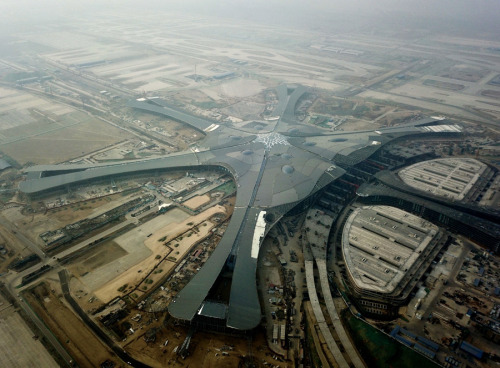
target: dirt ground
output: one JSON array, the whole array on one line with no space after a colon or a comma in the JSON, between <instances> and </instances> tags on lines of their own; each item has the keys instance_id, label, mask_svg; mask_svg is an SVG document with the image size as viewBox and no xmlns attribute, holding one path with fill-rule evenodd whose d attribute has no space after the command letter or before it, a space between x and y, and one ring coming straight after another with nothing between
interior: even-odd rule
<instances>
[{"instance_id":1,"label":"dirt ground","mask_svg":"<svg viewBox=\"0 0 500 368\"><path fill-rule=\"evenodd\" d=\"M111 209L132 198L138 195L137 193L127 196L118 193L112 195L84 201L48 210L46 213L39 213L26 215L21 211L21 207L10 208L2 211L3 216L16 226L22 229L24 235L40 246L44 244L39 235L44 232L60 228L72 223L91 217L97 216L99 214Z\"/></svg>"},{"instance_id":2,"label":"dirt ground","mask_svg":"<svg viewBox=\"0 0 500 368\"><path fill-rule=\"evenodd\" d=\"M138 359L154 367L192 367L215 368L229 368L238 367L245 357L253 356L255 367L275 366L284 368L293 366L292 362L281 362L273 358L273 354L266 344L264 332L259 329L250 341L246 337L230 336L219 334L209 334L197 331L192 338L189 350L190 355L183 359L175 354L173 350L182 344L187 334L187 329L179 326L168 326L162 329L157 334L155 343L146 343L142 337L137 336L132 342L127 344L124 349ZM165 340L169 340L168 345L164 346ZM264 362L269 363L264 366Z\"/></svg>"},{"instance_id":3,"label":"dirt ground","mask_svg":"<svg viewBox=\"0 0 500 368\"><path fill-rule=\"evenodd\" d=\"M96 210L109 204L103 211L99 211L99 213L104 212L119 205L122 201L119 203L115 202L124 196L120 193L116 193L105 197L96 198L57 208L51 209L47 211L47 216L50 216L50 221L56 220L65 225L71 223L95 216ZM127 200L138 195L139 194L135 193L129 198L127 195Z\"/></svg>"},{"instance_id":4,"label":"dirt ground","mask_svg":"<svg viewBox=\"0 0 500 368\"><path fill-rule=\"evenodd\" d=\"M92 152L131 137L129 133L108 124L97 119L91 118L78 124L70 126L58 127L54 129L24 137L14 142L2 145L1 150L18 162L23 165L29 162L37 164L51 164L63 162L75 157Z\"/></svg>"},{"instance_id":5,"label":"dirt ground","mask_svg":"<svg viewBox=\"0 0 500 368\"><path fill-rule=\"evenodd\" d=\"M114 241L110 241L86 252L72 262L70 269L72 273L78 276L83 276L97 268L101 267L126 254L127 252Z\"/></svg>"},{"instance_id":6,"label":"dirt ground","mask_svg":"<svg viewBox=\"0 0 500 368\"><path fill-rule=\"evenodd\" d=\"M395 111L387 115L380 118L377 122L382 126L394 126L413 119L416 119L418 112L414 111L396 109Z\"/></svg>"},{"instance_id":7,"label":"dirt ground","mask_svg":"<svg viewBox=\"0 0 500 368\"><path fill-rule=\"evenodd\" d=\"M225 208L221 206L217 205L195 216L191 217L179 223L172 223L151 234L143 244L151 250L151 255L139 263L134 266L129 268L94 292L101 301L110 301L116 294L118 289L126 284L132 287L139 284L149 272L153 270L154 266L158 263L158 259L162 259L170 254L172 248L164 246L164 243L177 238L176 243L179 247L175 247L172 261L164 261L160 267L163 271L163 275L171 270L179 259L182 259L192 246L199 240L206 236L213 226L200 226L198 233L193 233L192 236L185 235L182 239L178 238L181 234L186 233L194 225L199 224L215 214L220 213L225 213ZM150 279L154 282L159 280L162 275L157 275L155 278L152 273Z\"/></svg>"},{"instance_id":8,"label":"dirt ground","mask_svg":"<svg viewBox=\"0 0 500 368\"><path fill-rule=\"evenodd\" d=\"M0 247L4 247L6 254L0 254L0 274L7 271L7 268L10 262L12 262L16 257L27 256L30 252L27 250L21 252L18 248L21 244L18 244L15 237L6 229L2 226L0 226Z\"/></svg>"},{"instance_id":9,"label":"dirt ground","mask_svg":"<svg viewBox=\"0 0 500 368\"><path fill-rule=\"evenodd\" d=\"M500 91L494 90L483 90L482 92L481 90L481 95L493 98L500 98Z\"/></svg>"},{"instance_id":10,"label":"dirt ground","mask_svg":"<svg viewBox=\"0 0 500 368\"><path fill-rule=\"evenodd\" d=\"M40 340L17 312L17 308L13 305L0 293L0 305L2 306L0 310L0 331L3 331L0 335L0 367L17 368L35 367L40 368L54 368L59 366L42 344Z\"/></svg>"},{"instance_id":11,"label":"dirt ground","mask_svg":"<svg viewBox=\"0 0 500 368\"><path fill-rule=\"evenodd\" d=\"M30 250L25 247L15 236L10 230L0 225L0 246L4 248L7 254L0 254L0 274L7 271L8 266L15 258L19 258L24 257L30 254Z\"/></svg>"},{"instance_id":12,"label":"dirt ground","mask_svg":"<svg viewBox=\"0 0 500 368\"><path fill-rule=\"evenodd\" d=\"M170 119L143 112L139 112L133 111L134 117L142 122L138 126L149 131L151 133L150 129L157 128L161 130L163 134L155 135L157 137L170 138L170 141L175 143L178 149L186 149L189 144L203 138L204 134L186 125ZM177 151L173 147L167 148L168 151ZM204 95L200 91L199 94ZM162 135L166 133L166 137ZM198 96L198 93L194 94Z\"/></svg>"},{"instance_id":13,"label":"dirt ground","mask_svg":"<svg viewBox=\"0 0 500 368\"><path fill-rule=\"evenodd\" d=\"M225 95L231 97L235 97L239 98L252 96L257 94L261 92L264 88L259 82L258 80L238 79L225 83L220 86L221 92Z\"/></svg>"},{"instance_id":14,"label":"dirt ground","mask_svg":"<svg viewBox=\"0 0 500 368\"><path fill-rule=\"evenodd\" d=\"M191 103L210 102L213 100L203 92L197 89L195 90L182 90L171 97L173 97L175 101L176 100L182 103L185 103L185 101L190 101Z\"/></svg>"},{"instance_id":15,"label":"dirt ground","mask_svg":"<svg viewBox=\"0 0 500 368\"><path fill-rule=\"evenodd\" d=\"M347 121L340 125L339 124L339 128L345 131L355 131L380 128L378 127L382 126L377 122L373 123L365 120L360 120L348 119Z\"/></svg>"},{"instance_id":16,"label":"dirt ground","mask_svg":"<svg viewBox=\"0 0 500 368\"><path fill-rule=\"evenodd\" d=\"M106 359L110 359L118 363L119 361L114 355L85 325L59 298L51 284L45 282L24 293L26 299L35 312L39 315L54 334L80 366L92 368L97 367Z\"/></svg>"},{"instance_id":17,"label":"dirt ground","mask_svg":"<svg viewBox=\"0 0 500 368\"><path fill-rule=\"evenodd\" d=\"M439 81L431 79L427 79L423 81L423 84L426 85L447 90L458 91L462 90L466 87L463 85L454 83Z\"/></svg>"},{"instance_id":18,"label":"dirt ground","mask_svg":"<svg viewBox=\"0 0 500 368\"><path fill-rule=\"evenodd\" d=\"M209 202L210 202L210 197L207 195L203 195L199 196L195 196L183 203L183 205L193 210L195 210Z\"/></svg>"},{"instance_id":19,"label":"dirt ground","mask_svg":"<svg viewBox=\"0 0 500 368\"><path fill-rule=\"evenodd\" d=\"M227 107L221 110L222 113L245 120L258 119L260 118L260 114L264 111L265 105L264 103L259 103L251 101L242 101L235 104L227 106Z\"/></svg>"},{"instance_id":20,"label":"dirt ground","mask_svg":"<svg viewBox=\"0 0 500 368\"><path fill-rule=\"evenodd\" d=\"M466 81L467 82L477 82L487 75L489 71L485 69L460 68L456 66L450 68L447 72L442 74L441 77L450 78L450 79Z\"/></svg>"}]
</instances>

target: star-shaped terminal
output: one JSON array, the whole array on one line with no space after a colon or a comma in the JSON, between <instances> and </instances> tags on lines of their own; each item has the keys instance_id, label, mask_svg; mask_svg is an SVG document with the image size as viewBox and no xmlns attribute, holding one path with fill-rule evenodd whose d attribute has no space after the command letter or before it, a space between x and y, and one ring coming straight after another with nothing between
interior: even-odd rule
<instances>
[{"instance_id":1,"label":"star-shaped terminal","mask_svg":"<svg viewBox=\"0 0 500 368\"><path fill-rule=\"evenodd\" d=\"M288 141L286 137L278 133L273 132L271 133L263 134L259 134L256 139L255 142L264 144L267 150L271 149L273 146L278 145L289 145Z\"/></svg>"},{"instance_id":2,"label":"star-shaped terminal","mask_svg":"<svg viewBox=\"0 0 500 368\"><path fill-rule=\"evenodd\" d=\"M299 98L308 90L302 86L291 87L283 85L277 88L278 103L272 115L278 118L268 121L250 121L238 123L222 123L194 116L169 106L163 100L143 98L129 102L130 107L165 116L184 123L206 134L205 138L194 149L160 158L121 163L88 165L44 165L27 168L27 180L20 184L20 190L30 195L35 195L70 185L102 178L130 173L175 168L211 167L216 166L222 168L231 174L238 186L234 212L224 235L209 259L169 306L169 311L172 316L181 320L192 321L203 307L205 299L223 269L233 270L229 302L225 313L227 327L242 330L252 329L260 323L261 311L256 284L256 269L260 246L268 231L284 215L298 206L306 204L313 199L316 193L345 173L345 169L366 159L391 140L407 136L461 132L460 127L444 120L424 119L410 124L373 131L334 132L299 123L295 117L295 107Z\"/></svg>"}]
</instances>

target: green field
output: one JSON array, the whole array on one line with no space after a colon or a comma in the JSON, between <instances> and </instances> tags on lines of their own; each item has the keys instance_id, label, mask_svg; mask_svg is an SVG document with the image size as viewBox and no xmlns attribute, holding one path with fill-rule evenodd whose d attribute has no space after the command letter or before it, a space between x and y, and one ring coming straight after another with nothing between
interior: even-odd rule
<instances>
[{"instance_id":1,"label":"green field","mask_svg":"<svg viewBox=\"0 0 500 368\"><path fill-rule=\"evenodd\" d=\"M437 368L440 366L409 348L397 342L368 324L348 313L343 316L346 321L355 345L358 349L369 367L378 368L410 368L414 367L425 368Z\"/></svg>"},{"instance_id":2,"label":"green field","mask_svg":"<svg viewBox=\"0 0 500 368\"><path fill-rule=\"evenodd\" d=\"M215 188L212 192L221 191L225 192L225 196L232 194L236 191L236 187L233 181L229 181Z\"/></svg>"}]
</instances>

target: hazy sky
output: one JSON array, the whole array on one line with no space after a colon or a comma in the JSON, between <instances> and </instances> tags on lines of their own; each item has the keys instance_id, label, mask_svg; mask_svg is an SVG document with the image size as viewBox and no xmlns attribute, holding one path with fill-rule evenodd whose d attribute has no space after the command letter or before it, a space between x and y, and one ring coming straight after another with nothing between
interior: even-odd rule
<instances>
[{"instance_id":1,"label":"hazy sky","mask_svg":"<svg viewBox=\"0 0 500 368\"><path fill-rule=\"evenodd\" d=\"M314 27L316 22L324 22L342 20L347 23L363 24L365 22L382 23L387 20L407 26L428 24L434 28L439 27L445 30L456 31L461 29L495 33L500 29L500 0L291 0L151 0L145 1L115 0L0 0L0 20L3 24L28 23L34 24L49 21L56 22L72 17L82 17L87 18L99 10L118 10L130 12L130 16L145 11L153 11L157 14L161 11L185 11L193 14L247 20L258 22L277 22L282 24Z\"/></svg>"}]
</instances>

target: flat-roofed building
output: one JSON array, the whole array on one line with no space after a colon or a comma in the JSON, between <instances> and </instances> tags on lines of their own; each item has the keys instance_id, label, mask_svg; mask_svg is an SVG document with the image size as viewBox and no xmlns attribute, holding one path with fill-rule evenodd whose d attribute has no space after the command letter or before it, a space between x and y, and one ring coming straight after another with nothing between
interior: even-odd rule
<instances>
[{"instance_id":1,"label":"flat-roofed building","mask_svg":"<svg viewBox=\"0 0 500 368\"><path fill-rule=\"evenodd\" d=\"M397 316L399 307L406 301L411 291L437 254L443 243L443 234L438 227L419 217L394 207L386 206L368 206L357 208L350 214L345 223L342 236L342 253L346 268L346 279L349 290L360 310L367 314L390 317Z\"/></svg>"},{"instance_id":2,"label":"flat-roofed building","mask_svg":"<svg viewBox=\"0 0 500 368\"><path fill-rule=\"evenodd\" d=\"M452 200L469 201L474 201L494 175L493 170L483 163L475 159L467 158L444 158L420 162L405 168L399 171L399 177L408 185L419 190L423 191Z\"/></svg>"}]
</instances>

